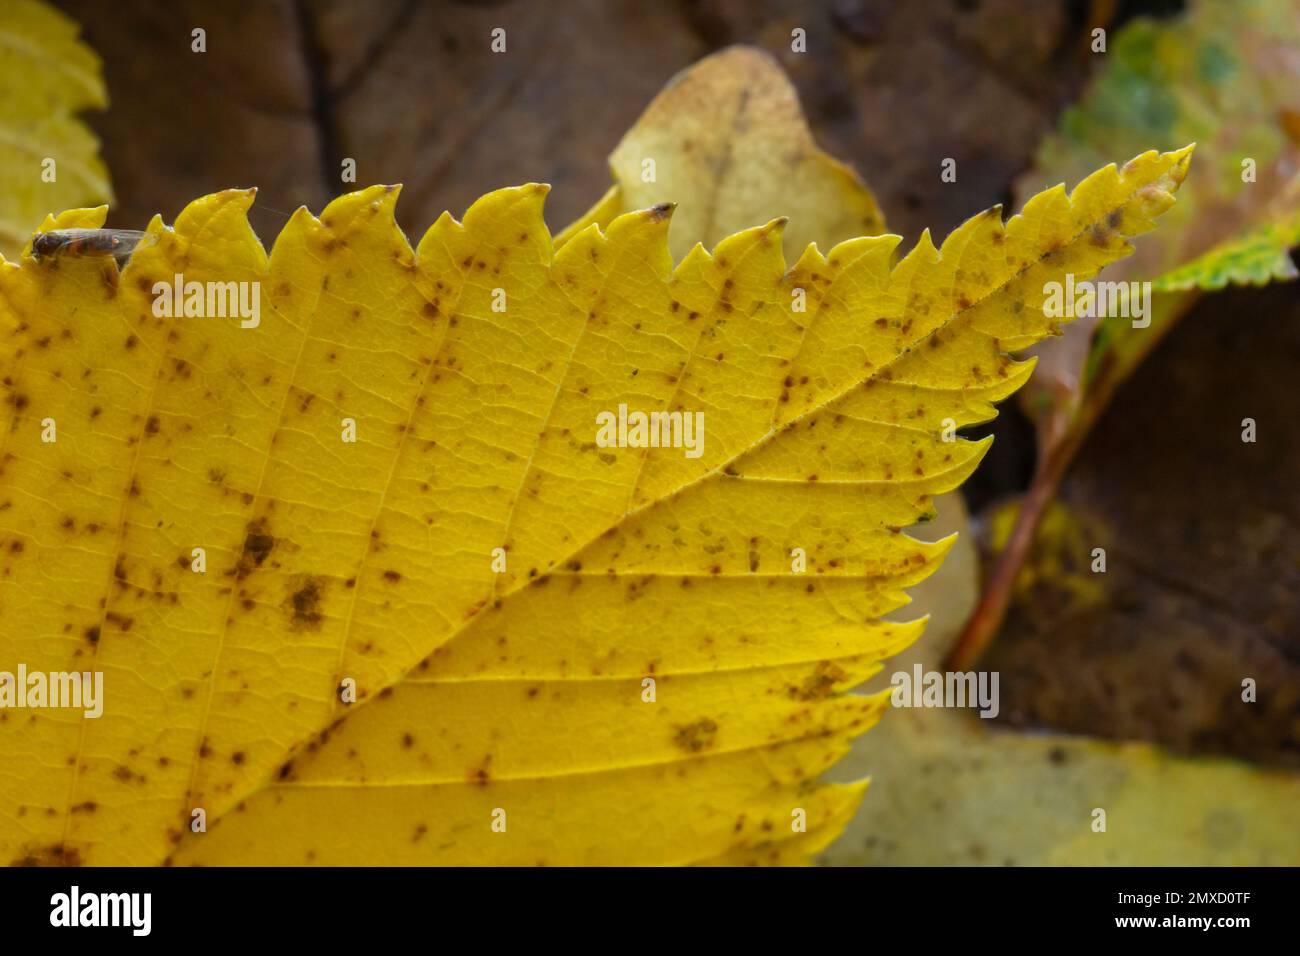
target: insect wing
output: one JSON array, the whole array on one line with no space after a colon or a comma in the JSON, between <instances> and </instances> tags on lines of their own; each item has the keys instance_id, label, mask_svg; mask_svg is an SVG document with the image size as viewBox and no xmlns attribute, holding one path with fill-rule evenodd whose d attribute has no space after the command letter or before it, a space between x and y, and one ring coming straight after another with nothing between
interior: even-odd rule
<instances>
[{"instance_id":1,"label":"insect wing","mask_svg":"<svg viewBox=\"0 0 1300 956\"><path fill-rule=\"evenodd\" d=\"M157 234L131 230L111 230L111 254L120 261L127 259L134 251L154 245L158 240Z\"/></svg>"}]
</instances>

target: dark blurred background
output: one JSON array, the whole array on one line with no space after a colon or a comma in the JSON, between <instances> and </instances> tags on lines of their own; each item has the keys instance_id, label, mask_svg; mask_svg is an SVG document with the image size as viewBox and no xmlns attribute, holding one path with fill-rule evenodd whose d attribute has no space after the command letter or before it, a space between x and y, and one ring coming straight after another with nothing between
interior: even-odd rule
<instances>
[{"instance_id":1,"label":"dark blurred background","mask_svg":"<svg viewBox=\"0 0 1300 956\"><path fill-rule=\"evenodd\" d=\"M111 107L87 118L101 138L118 199L109 224L141 229L155 211L170 222L189 200L226 187L259 186L252 222L268 247L287 214L302 203L318 213L332 196L369 184L402 182L398 219L414 242L445 208L457 214L490 189L536 180L553 184L546 218L556 231L586 210L609 186L606 156L668 78L714 50L743 41L771 50L791 75L820 146L854 165L879 198L891 230L913 240L924 226L941 236L972 213L1001 201L1011 208L1012 184L1099 62L1087 46L1094 25L1114 30L1134 16L1175 16L1182 3L1133 0L566 0L562 2L435 2L431 0L179 0L169 3L56 0L84 28L84 39L103 57ZM1112 737L1150 739L1184 752L1229 754L1300 767L1300 493L1295 369L1300 358L1300 301L1293 287L1222 293L1203 300L1120 393L1080 455L1061 493L1089 534L1115 549L1101 599L1084 605L1049 590L1016 606L986 665L1003 671L1004 720ZM994 425L999 441L966 492L977 515L1027 485L1034 456L1033 431L1012 402ZM1216 468L1224 434L1248 414L1269 419L1251 469ZM1245 675L1269 682L1257 708L1242 708L1232 691ZM956 158L961 185L941 183L938 165ZM807 30L808 54L790 52L790 30ZM190 52L193 28L207 30L207 54ZM489 51L490 32L507 30L507 53ZM339 180L344 157L357 161L356 185Z\"/></svg>"},{"instance_id":2,"label":"dark blurred background","mask_svg":"<svg viewBox=\"0 0 1300 956\"><path fill-rule=\"evenodd\" d=\"M798 88L814 131L824 149L854 165L877 193L894 230L913 237L926 225L943 234L975 210L1008 198L1011 178L1028 166L1035 146L1088 75L1087 29L1096 21L1113 29L1136 13L1177 11L1179 3L1036 0L833 0L586 0L491 2L420 0L182 0L166 3L55 0L84 27L84 38L103 58L112 107L89 119L101 137L118 196L119 225L138 225L156 211L169 220L193 197L231 186L259 185L259 205L289 211L302 203L317 211L344 188L339 175L344 157L356 159L359 184L403 182L400 221L416 237L445 208L459 214L478 195L500 186L541 179L553 184L548 217L554 230L577 218L608 186L605 157L668 78L714 50L739 42L763 45L779 58ZM935 171L944 156L959 161L961 189L940 182ZM253 213L260 233L272 237L281 221L265 207ZM799 26L808 32L808 54L790 52L790 31ZM192 54L190 32L196 26L207 30L207 54ZM507 30L507 53L489 52L490 31Z\"/></svg>"}]
</instances>

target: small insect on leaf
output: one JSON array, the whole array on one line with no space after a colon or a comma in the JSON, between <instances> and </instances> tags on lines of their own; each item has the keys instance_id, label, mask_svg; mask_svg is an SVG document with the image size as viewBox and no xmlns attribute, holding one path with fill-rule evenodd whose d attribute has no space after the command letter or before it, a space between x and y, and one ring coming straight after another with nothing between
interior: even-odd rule
<instances>
[{"instance_id":1,"label":"small insect on leaf","mask_svg":"<svg viewBox=\"0 0 1300 956\"><path fill-rule=\"evenodd\" d=\"M107 229L70 229L51 231L35 234L31 246L31 255L38 260L44 260L67 256L93 257L112 256L120 263L124 262L135 249L152 245L157 242L157 235L133 230Z\"/></svg>"}]
</instances>

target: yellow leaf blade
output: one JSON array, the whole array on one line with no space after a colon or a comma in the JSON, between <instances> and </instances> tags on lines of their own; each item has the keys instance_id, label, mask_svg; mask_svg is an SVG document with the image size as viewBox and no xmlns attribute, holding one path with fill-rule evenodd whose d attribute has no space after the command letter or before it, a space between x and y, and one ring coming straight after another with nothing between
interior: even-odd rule
<instances>
[{"instance_id":1,"label":"yellow leaf blade","mask_svg":"<svg viewBox=\"0 0 1300 956\"><path fill-rule=\"evenodd\" d=\"M42 671L103 671L106 709L98 720L62 710L0 711L0 850L6 858L113 863L354 862L679 863L794 855L831 838L862 792L817 779L879 715L882 700L845 695L920 630L879 621L952 545L920 543L901 533L974 468L988 444L935 436L946 419L975 420L1024 378L1003 349L1047 335L1042 283L1101 267L1167 205L1186 165L1186 152L1147 156L1033 200L1019 218L975 217L936 250L926 239L894 266L891 240L856 240L786 271L777 220L671 263L665 207L624 215L553 250L541 216L545 186L501 190L434 224L413 252L392 219L397 189L377 186L333 201L318 221L300 209L267 255L246 223L253 192L234 190L195 201L118 275L85 256L0 266L0 313L13 327L0 396L0 658ZM702 446L598 443L600 417L620 408L705 414ZM180 274L186 282L245 283L261 291L258 319L158 315L156 303ZM814 309L798 310L790 288L812 266L824 271ZM205 811L207 832L190 829L196 808Z\"/></svg>"}]
</instances>

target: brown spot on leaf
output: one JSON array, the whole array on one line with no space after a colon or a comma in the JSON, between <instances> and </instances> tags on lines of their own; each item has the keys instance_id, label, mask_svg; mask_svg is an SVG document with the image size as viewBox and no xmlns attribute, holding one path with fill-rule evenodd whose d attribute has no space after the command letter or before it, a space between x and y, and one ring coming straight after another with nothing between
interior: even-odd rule
<instances>
[{"instance_id":1,"label":"brown spot on leaf","mask_svg":"<svg viewBox=\"0 0 1300 956\"><path fill-rule=\"evenodd\" d=\"M849 674L833 662L823 661L818 663L812 674L807 677L801 685L791 685L788 689L789 696L793 699L804 701L825 699L833 692L836 685L845 681Z\"/></svg>"},{"instance_id":2,"label":"brown spot on leaf","mask_svg":"<svg viewBox=\"0 0 1300 956\"><path fill-rule=\"evenodd\" d=\"M317 630L321 627L324 617L321 607L324 591L324 581L317 577L306 577L291 595L289 600L291 623L295 630Z\"/></svg>"},{"instance_id":3,"label":"brown spot on leaf","mask_svg":"<svg viewBox=\"0 0 1300 956\"><path fill-rule=\"evenodd\" d=\"M715 741L718 725L711 718L703 718L692 723L678 726L674 738L674 744L681 749L694 753L712 747Z\"/></svg>"},{"instance_id":4,"label":"brown spot on leaf","mask_svg":"<svg viewBox=\"0 0 1300 956\"><path fill-rule=\"evenodd\" d=\"M63 866L78 867L84 865L79 851L60 844L52 844L44 847L25 848L11 861L10 866L36 867L50 867Z\"/></svg>"},{"instance_id":5,"label":"brown spot on leaf","mask_svg":"<svg viewBox=\"0 0 1300 956\"><path fill-rule=\"evenodd\" d=\"M248 524L246 536L235 571L236 578L242 580L263 564L276 544L276 539L265 532L265 523L263 519L256 519Z\"/></svg>"}]
</instances>

